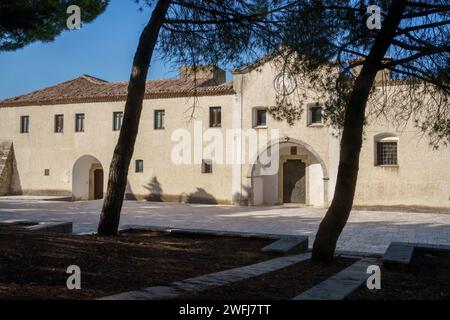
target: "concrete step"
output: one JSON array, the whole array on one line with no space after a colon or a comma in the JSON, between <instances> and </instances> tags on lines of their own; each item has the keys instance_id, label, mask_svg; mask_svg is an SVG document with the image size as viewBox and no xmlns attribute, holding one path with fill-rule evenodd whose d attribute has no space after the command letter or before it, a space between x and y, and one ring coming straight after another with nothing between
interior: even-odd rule
<instances>
[{"instance_id":1,"label":"concrete step","mask_svg":"<svg viewBox=\"0 0 450 320\"><path fill-rule=\"evenodd\" d=\"M308 248L308 236L287 236L281 238L265 247L261 250L264 252L280 254L293 254L305 252Z\"/></svg>"},{"instance_id":2,"label":"concrete step","mask_svg":"<svg viewBox=\"0 0 450 320\"><path fill-rule=\"evenodd\" d=\"M414 250L414 245L406 243L398 242L392 242L389 246L384 255L381 261L385 264L409 264L412 258Z\"/></svg>"},{"instance_id":3,"label":"concrete step","mask_svg":"<svg viewBox=\"0 0 450 320\"><path fill-rule=\"evenodd\" d=\"M367 270L370 265L378 265L378 260L371 258L365 258L356 262L350 266L313 287L293 298L293 300L342 300L347 296L360 287L368 278Z\"/></svg>"},{"instance_id":4,"label":"concrete step","mask_svg":"<svg viewBox=\"0 0 450 320\"><path fill-rule=\"evenodd\" d=\"M47 195L49 196L41 195L36 195L38 196L32 195L7 195L5 196L0 196L0 201L71 201L73 197L69 196L57 196Z\"/></svg>"}]
</instances>

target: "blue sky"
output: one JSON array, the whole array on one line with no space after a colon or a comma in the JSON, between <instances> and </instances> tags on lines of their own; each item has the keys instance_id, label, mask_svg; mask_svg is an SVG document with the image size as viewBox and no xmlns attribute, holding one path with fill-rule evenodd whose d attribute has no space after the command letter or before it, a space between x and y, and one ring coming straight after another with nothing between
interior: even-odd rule
<instances>
[{"instance_id":1,"label":"blue sky","mask_svg":"<svg viewBox=\"0 0 450 320\"><path fill-rule=\"evenodd\" d=\"M0 100L6 98L29 92L71 79L83 74L88 74L109 81L127 81L129 78L132 60L137 44L139 36L151 13L149 8L140 13L134 0L111 0L107 10L93 22L83 26L81 30L65 31L52 42L48 43L37 42L13 52L0 52ZM177 67L164 65L156 56L152 62L149 79L173 77L178 75Z\"/></svg>"}]
</instances>

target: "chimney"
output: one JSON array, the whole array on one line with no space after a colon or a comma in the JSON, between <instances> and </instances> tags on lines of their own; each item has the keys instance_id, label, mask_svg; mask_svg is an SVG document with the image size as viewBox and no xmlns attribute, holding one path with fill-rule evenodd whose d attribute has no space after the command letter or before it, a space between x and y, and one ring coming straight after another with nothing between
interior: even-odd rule
<instances>
[{"instance_id":1,"label":"chimney","mask_svg":"<svg viewBox=\"0 0 450 320\"><path fill-rule=\"evenodd\" d=\"M222 84L226 82L226 75L225 71L221 69L214 65L200 65L195 67L193 66L184 66L180 68L180 78L183 79L208 79L214 80L214 84L218 85Z\"/></svg>"}]
</instances>

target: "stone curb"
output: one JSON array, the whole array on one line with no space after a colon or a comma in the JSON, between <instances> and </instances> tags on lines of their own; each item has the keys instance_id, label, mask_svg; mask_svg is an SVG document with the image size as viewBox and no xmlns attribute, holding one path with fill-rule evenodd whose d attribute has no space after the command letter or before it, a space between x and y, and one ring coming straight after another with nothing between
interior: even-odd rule
<instances>
[{"instance_id":1,"label":"stone curb","mask_svg":"<svg viewBox=\"0 0 450 320\"><path fill-rule=\"evenodd\" d=\"M9 227L14 230L25 231L36 233L49 233L68 234L72 234L73 228L73 222L42 222L27 220L15 219L17 220L8 220L0 221L0 225ZM34 224L29 226L23 224Z\"/></svg>"},{"instance_id":2,"label":"stone curb","mask_svg":"<svg viewBox=\"0 0 450 320\"><path fill-rule=\"evenodd\" d=\"M238 237L253 238L257 238L278 239L284 236L287 237L292 237L288 235L271 234L255 233L245 232L223 231L219 230L199 229L182 228L178 228L167 226L153 226L131 225L125 225L119 228L119 232L126 232L135 230L152 231L156 231L172 233L177 234L192 234L201 235L224 236Z\"/></svg>"},{"instance_id":3,"label":"stone curb","mask_svg":"<svg viewBox=\"0 0 450 320\"><path fill-rule=\"evenodd\" d=\"M342 300L362 285L368 279L367 268L371 265L376 265L378 260L369 258L365 258L356 262L349 267L334 275L308 290L296 296L291 300Z\"/></svg>"},{"instance_id":4,"label":"stone curb","mask_svg":"<svg viewBox=\"0 0 450 320\"><path fill-rule=\"evenodd\" d=\"M215 236L241 237L244 238L254 238L271 239L276 241L261 249L264 252L278 254L291 254L305 252L308 248L308 237L306 236L271 234L240 232L224 231L201 229L190 229L154 226L124 225L119 230L120 233L136 230L155 231L166 232L176 234L208 235Z\"/></svg>"},{"instance_id":5,"label":"stone curb","mask_svg":"<svg viewBox=\"0 0 450 320\"><path fill-rule=\"evenodd\" d=\"M98 299L100 300L159 300L172 299L184 294L195 293L214 287L220 286L237 282L249 278L259 276L263 274L275 271L306 260L310 259L311 253L304 253L302 254L282 257L273 259L250 265L227 270L187 279L186 280L173 282L166 286L156 286L137 291L132 291L109 296Z\"/></svg>"}]
</instances>

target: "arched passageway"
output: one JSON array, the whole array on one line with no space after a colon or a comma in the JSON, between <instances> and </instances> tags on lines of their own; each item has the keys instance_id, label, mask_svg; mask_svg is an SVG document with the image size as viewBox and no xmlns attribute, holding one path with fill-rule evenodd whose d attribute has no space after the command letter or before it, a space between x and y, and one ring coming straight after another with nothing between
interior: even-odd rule
<instances>
[{"instance_id":1,"label":"arched passageway","mask_svg":"<svg viewBox=\"0 0 450 320\"><path fill-rule=\"evenodd\" d=\"M104 194L104 173L102 165L98 159L90 155L84 155L75 162L72 172L72 198L75 200L91 200L102 199Z\"/></svg>"},{"instance_id":2,"label":"arched passageway","mask_svg":"<svg viewBox=\"0 0 450 320\"><path fill-rule=\"evenodd\" d=\"M269 174L264 174L264 167L258 163L254 164L249 167L248 176L250 180L251 191L249 195L250 205L271 205L289 203L295 203L323 207L328 206L328 172L324 162L318 153L309 145L299 140L290 138L276 141L270 144L258 153L271 156L271 161L278 161L278 170ZM278 152L273 152L274 148L278 148Z\"/></svg>"}]
</instances>

